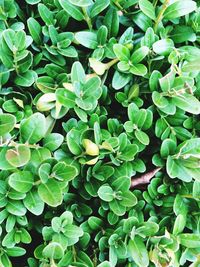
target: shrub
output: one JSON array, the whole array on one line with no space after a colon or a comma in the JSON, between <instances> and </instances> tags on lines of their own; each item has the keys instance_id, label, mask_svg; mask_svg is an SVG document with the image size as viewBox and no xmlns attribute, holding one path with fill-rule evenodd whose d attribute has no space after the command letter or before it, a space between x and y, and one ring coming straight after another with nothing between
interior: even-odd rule
<instances>
[{"instance_id":1,"label":"shrub","mask_svg":"<svg viewBox=\"0 0 200 267\"><path fill-rule=\"evenodd\" d=\"M106 267L123 266L127 267L168 266L200 266L200 136L200 125L199 121L200 107L200 34L200 16L199 1L185 0L95 0L1 0L0 5L0 160L0 231L1 237L0 266L5 267L17 266L42 267Z\"/></svg>"}]
</instances>

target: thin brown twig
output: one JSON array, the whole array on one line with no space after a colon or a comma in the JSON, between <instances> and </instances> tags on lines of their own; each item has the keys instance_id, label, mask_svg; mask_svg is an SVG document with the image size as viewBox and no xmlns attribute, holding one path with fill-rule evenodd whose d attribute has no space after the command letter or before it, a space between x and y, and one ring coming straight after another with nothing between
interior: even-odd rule
<instances>
[{"instance_id":1,"label":"thin brown twig","mask_svg":"<svg viewBox=\"0 0 200 267\"><path fill-rule=\"evenodd\" d=\"M138 186L144 185L149 183L150 181L155 175L159 170L160 172L161 167L159 167L155 169L142 175L139 177L133 178L131 182L131 188L134 188Z\"/></svg>"}]
</instances>

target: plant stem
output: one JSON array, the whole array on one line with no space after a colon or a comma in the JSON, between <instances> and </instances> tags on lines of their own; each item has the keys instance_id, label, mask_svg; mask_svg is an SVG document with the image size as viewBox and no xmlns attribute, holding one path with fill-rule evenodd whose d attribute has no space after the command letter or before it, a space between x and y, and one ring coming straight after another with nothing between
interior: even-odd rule
<instances>
[{"instance_id":1,"label":"plant stem","mask_svg":"<svg viewBox=\"0 0 200 267\"><path fill-rule=\"evenodd\" d=\"M4 20L4 22L7 28L9 29L9 26L7 20Z\"/></svg>"},{"instance_id":2,"label":"plant stem","mask_svg":"<svg viewBox=\"0 0 200 267\"><path fill-rule=\"evenodd\" d=\"M186 194L184 195L180 195L181 197L193 199L199 199L200 197L200 196L198 197L194 197L194 196L190 194Z\"/></svg>"},{"instance_id":3,"label":"plant stem","mask_svg":"<svg viewBox=\"0 0 200 267\"><path fill-rule=\"evenodd\" d=\"M114 5L118 8L119 8L119 10L125 13L129 13L120 5L120 3L116 1L115 3L114 1Z\"/></svg>"},{"instance_id":4,"label":"plant stem","mask_svg":"<svg viewBox=\"0 0 200 267\"><path fill-rule=\"evenodd\" d=\"M37 180L39 181L34 182L34 186L35 185L37 186L41 184L41 180Z\"/></svg>"},{"instance_id":5,"label":"plant stem","mask_svg":"<svg viewBox=\"0 0 200 267\"><path fill-rule=\"evenodd\" d=\"M77 254L74 246L72 246L73 259L75 263L76 262L77 262L76 258Z\"/></svg>"},{"instance_id":6,"label":"plant stem","mask_svg":"<svg viewBox=\"0 0 200 267\"><path fill-rule=\"evenodd\" d=\"M154 0L153 5L155 8L157 6L158 0Z\"/></svg>"},{"instance_id":7,"label":"plant stem","mask_svg":"<svg viewBox=\"0 0 200 267\"><path fill-rule=\"evenodd\" d=\"M87 9L83 7L82 6L82 10L84 14L85 20L90 30L92 30L92 23L91 18L88 16Z\"/></svg>"},{"instance_id":8,"label":"plant stem","mask_svg":"<svg viewBox=\"0 0 200 267\"><path fill-rule=\"evenodd\" d=\"M116 58L110 61L111 62L106 63L107 67L108 70L111 66L112 66L116 64L116 63L120 60Z\"/></svg>"},{"instance_id":9,"label":"plant stem","mask_svg":"<svg viewBox=\"0 0 200 267\"><path fill-rule=\"evenodd\" d=\"M160 116L162 120L163 119L167 125L170 129L172 133L172 134L176 135L176 133L174 129L168 122L164 116L160 114L159 110L158 112Z\"/></svg>"},{"instance_id":10,"label":"plant stem","mask_svg":"<svg viewBox=\"0 0 200 267\"><path fill-rule=\"evenodd\" d=\"M160 11L155 21L154 30L156 33L159 24L161 21L163 17L163 15L166 9L167 8L170 1L171 0L165 0L165 2L164 2Z\"/></svg>"},{"instance_id":11,"label":"plant stem","mask_svg":"<svg viewBox=\"0 0 200 267\"><path fill-rule=\"evenodd\" d=\"M160 172L161 167L159 167L149 172L144 174L139 177L133 178L131 182L131 188L134 188L138 186L139 185L141 185L148 184L150 181L155 175L159 170Z\"/></svg>"}]
</instances>

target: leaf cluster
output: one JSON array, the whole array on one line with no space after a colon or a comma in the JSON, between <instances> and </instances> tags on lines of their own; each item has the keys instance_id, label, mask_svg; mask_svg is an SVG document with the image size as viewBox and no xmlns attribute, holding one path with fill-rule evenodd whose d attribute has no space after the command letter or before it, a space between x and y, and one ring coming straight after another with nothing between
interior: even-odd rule
<instances>
[{"instance_id":1,"label":"leaf cluster","mask_svg":"<svg viewBox=\"0 0 200 267\"><path fill-rule=\"evenodd\" d=\"M200 1L185 0L25 0L0 0L0 7L0 267L22 266L31 267L149 267L159 267L200 266L200 125L199 121L200 109Z\"/></svg>"}]
</instances>

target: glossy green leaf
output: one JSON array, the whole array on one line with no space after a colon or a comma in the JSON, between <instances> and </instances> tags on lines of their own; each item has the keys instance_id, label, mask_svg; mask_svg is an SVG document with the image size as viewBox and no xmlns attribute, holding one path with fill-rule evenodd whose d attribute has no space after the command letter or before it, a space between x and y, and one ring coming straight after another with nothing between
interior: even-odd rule
<instances>
[{"instance_id":1,"label":"glossy green leaf","mask_svg":"<svg viewBox=\"0 0 200 267\"><path fill-rule=\"evenodd\" d=\"M76 6L82 7L86 7L92 5L93 3L93 1L91 0L79 0L77 1L73 0L69 0L70 3Z\"/></svg>"},{"instance_id":2,"label":"glossy green leaf","mask_svg":"<svg viewBox=\"0 0 200 267\"><path fill-rule=\"evenodd\" d=\"M79 21L83 20L84 18L84 16L80 8L75 6L72 4L67 0L59 0L59 2L63 9L71 16L75 19Z\"/></svg>"},{"instance_id":3,"label":"glossy green leaf","mask_svg":"<svg viewBox=\"0 0 200 267\"><path fill-rule=\"evenodd\" d=\"M108 0L96 0L90 11L90 14L91 18L92 18L96 16L103 11L103 10L107 8L110 3L110 1Z\"/></svg>"},{"instance_id":4,"label":"glossy green leaf","mask_svg":"<svg viewBox=\"0 0 200 267\"><path fill-rule=\"evenodd\" d=\"M156 18L155 12L155 8L151 2L147 0L139 0L139 6L143 13L153 20L157 19Z\"/></svg>"},{"instance_id":5,"label":"glossy green leaf","mask_svg":"<svg viewBox=\"0 0 200 267\"><path fill-rule=\"evenodd\" d=\"M168 56L170 53L171 52L173 51L174 47L174 42L170 39L163 39L158 41L153 44L153 49L156 54L164 56Z\"/></svg>"},{"instance_id":6,"label":"glossy green leaf","mask_svg":"<svg viewBox=\"0 0 200 267\"><path fill-rule=\"evenodd\" d=\"M189 233L187 234L181 234L178 236L179 242L180 242L182 246L184 246L188 248L198 248L200 244L200 236L197 234L191 234L193 233L189 234Z\"/></svg>"},{"instance_id":7,"label":"glossy green leaf","mask_svg":"<svg viewBox=\"0 0 200 267\"><path fill-rule=\"evenodd\" d=\"M60 205L62 202L62 192L60 187L56 181L52 179L51 179L45 184L40 184L38 188L38 193L41 199L47 204L52 207L56 207Z\"/></svg>"},{"instance_id":8,"label":"glossy green leaf","mask_svg":"<svg viewBox=\"0 0 200 267\"><path fill-rule=\"evenodd\" d=\"M52 171L55 178L60 181L64 181L68 182L75 178L76 177L78 173L77 169L73 166L68 165L63 162L61 162L57 163L53 168Z\"/></svg>"},{"instance_id":9,"label":"glossy green leaf","mask_svg":"<svg viewBox=\"0 0 200 267\"><path fill-rule=\"evenodd\" d=\"M149 259L147 250L144 243L140 237L136 236L135 236L134 240L130 240L128 244L128 252L129 252L131 257L137 265L142 267L146 266L147 267L149 264Z\"/></svg>"},{"instance_id":10,"label":"glossy green leaf","mask_svg":"<svg viewBox=\"0 0 200 267\"><path fill-rule=\"evenodd\" d=\"M26 165L29 161L31 156L31 152L29 148L30 147L28 147L24 145L19 145L14 148L10 148L6 153L6 159L9 163L10 164L14 167L20 167Z\"/></svg>"},{"instance_id":11,"label":"glossy green leaf","mask_svg":"<svg viewBox=\"0 0 200 267\"><path fill-rule=\"evenodd\" d=\"M64 256L64 252L62 247L59 243L55 242L52 242L46 246L42 252L42 254L43 254L45 258L54 259L60 259Z\"/></svg>"},{"instance_id":12,"label":"glossy green leaf","mask_svg":"<svg viewBox=\"0 0 200 267\"><path fill-rule=\"evenodd\" d=\"M36 190L34 189L33 189L27 193L26 197L23 201L24 205L27 209L28 210L33 214L37 216L41 215L44 209L44 203L40 198Z\"/></svg>"},{"instance_id":13,"label":"glossy green leaf","mask_svg":"<svg viewBox=\"0 0 200 267\"><path fill-rule=\"evenodd\" d=\"M31 18L28 19L27 23L29 31L33 39L36 44L41 44L42 42L42 29L40 25L35 19L31 17Z\"/></svg>"},{"instance_id":14,"label":"glossy green leaf","mask_svg":"<svg viewBox=\"0 0 200 267\"><path fill-rule=\"evenodd\" d=\"M135 75L138 76L144 76L146 75L148 70L147 69L145 65L141 64L136 64L130 67L130 72Z\"/></svg>"},{"instance_id":15,"label":"glossy green leaf","mask_svg":"<svg viewBox=\"0 0 200 267\"><path fill-rule=\"evenodd\" d=\"M190 13L196 9L196 3L194 1L190 1L186 0L187 1L181 1L179 0L175 2L168 6L164 13L164 17L167 19L174 19L179 17L184 16Z\"/></svg>"},{"instance_id":16,"label":"glossy green leaf","mask_svg":"<svg viewBox=\"0 0 200 267\"><path fill-rule=\"evenodd\" d=\"M28 118L23 121L22 122L20 126L20 133L21 139L25 142L32 144L34 144L38 142L45 136L46 130L46 120L44 115L40 113L35 113Z\"/></svg>"},{"instance_id":17,"label":"glossy green leaf","mask_svg":"<svg viewBox=\"0 0 200 267\"><path fill-rule=\"evenodd\" d=\"M115 54L120 61L129 61L130 56L130 52L129 49L124 46L120 44L115 44L113 48Z\"/></svg>"},{"instance_id":18,"label":"glossy green leaf","mask_svg":"<svg viewBox=\"0 0 200 267\"><path fill-rule=\"evenodd\" d=\"M107 202L109 202L113 200L114 198L114 192L110 186L104 185L100 187L98 191L98 194L101 199Z\"/></svg>"},{"instance_id":19,"label":"glossy green leaf","mask_svg":"<svg viewBox=\"0 0 200 267\"><path fill-rule=\"evenodd\" d=\"M0 114L0 136L2 136L8 133L13 130L14 127L16 123L16 119L14 115L10 114Z\"/></svg>"},{"instance_id":20,"label":"glossy green leaf","mask_svg":"<svg viewBox=\"0 0 200 267\"><path fill-rule=\"evenodd\" d=\"M34 183L33 175L28 171L21 171L14 173L9 176L9 185L14 189L19 192L23 193L27 193L32 187Z\"/></svg>"},{"instance_id":21,"label":"glossy green leaf","mask_svg":"<svg viewBox=\"0 0 200 267\"><path fill-rule=\"evenodd\" d=\"M77 32L75 35L75 37L76 41L82 45L83 46L90 49L94 49L96 48L98 44L97 41L97 37L96 33L87 31L80 31L82 32Z\"/></svg>"},{"instance_id":22,"label":"glossy green leaf","mask_svg":"<svg viewBox=\"0 0 200 267\"><path fill-rule=\"evenodd\" d=\"M172 99L172 103L173 103L178 107L190 113L195 114L200 114L200 103L198 99L192 95L188 94L184 94L179 96L174 96Z\"/></svg>"}]
</instances>

